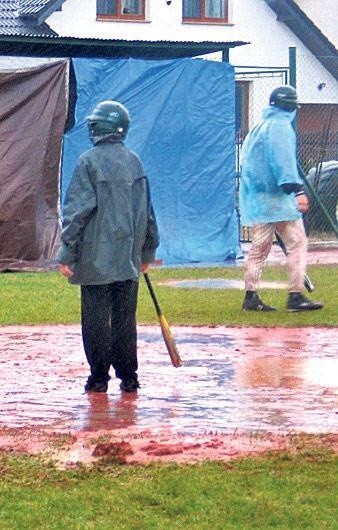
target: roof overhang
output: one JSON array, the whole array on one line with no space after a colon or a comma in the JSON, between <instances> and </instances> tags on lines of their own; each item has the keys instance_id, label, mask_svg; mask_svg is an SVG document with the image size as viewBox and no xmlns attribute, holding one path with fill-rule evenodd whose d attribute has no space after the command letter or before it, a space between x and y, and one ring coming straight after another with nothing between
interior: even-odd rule
<instances>
[{"instance_id":1,"label":"roof overhang","mask_svg":"<svg viewBox=\"0 0 338 530\"><path fill-rule=\"evenodd\" d=\"M40 2L32 3L34 2L23 3L25 4L20 3L18 12L21 19L29 21L34 21L35 24L40 25L52 14L56 11L61 9L62 4L66 0L40 0Z\"/></svg>"},{"instance_id":2,"label":"roof overhang","mask_svg":"<svg viewBox=\"0 0 338 530\"><path fill-rule=\"evenodd\" d=\"M167 59L194 57L218 52L222 52L224 60L228 60L228 53L230 48L250 44L244 41L222 42L214 42L206 41L200 42L186 41L182 42L176 41L153 41L106 39L87 39L50 36L25 36L0 35L0 55L39 57L103 57L126 58Z\"/></svg>"},{"instance_id":3,"label":"roof overhang","mask_svg":"<svg viewBox=\"0 0 338 530\"><path fill-rule=\"evenodd\" d=\"M303 43L336 80L338 78L338 56L336 48L310 19L306 15L293 0L264 0L277 15L277 20L285 24Z\"/></svg>"}]
</instances>

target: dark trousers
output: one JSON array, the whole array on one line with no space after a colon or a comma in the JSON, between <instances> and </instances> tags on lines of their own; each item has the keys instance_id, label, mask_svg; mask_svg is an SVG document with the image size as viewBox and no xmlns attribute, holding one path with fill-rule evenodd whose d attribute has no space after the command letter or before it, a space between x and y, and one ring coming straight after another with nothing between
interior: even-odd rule
<instances>
[{"instance_id":1,"label":"dark trousers","mask_svg":"<svg viewBox=\"0 0 338 530\"><path fill-rule=\"evenodd\" d=\"M111 365L114 369L116 377L122 379L134 377L138 367L137 358L137 344L136 313L138 290L138 281L129 280L103 285L93 285L81 286L81 304L82 334L84 349L91 373L92 380L96 382L106 381L110 380L109 371Z\"/></svg>"}]
</instances>

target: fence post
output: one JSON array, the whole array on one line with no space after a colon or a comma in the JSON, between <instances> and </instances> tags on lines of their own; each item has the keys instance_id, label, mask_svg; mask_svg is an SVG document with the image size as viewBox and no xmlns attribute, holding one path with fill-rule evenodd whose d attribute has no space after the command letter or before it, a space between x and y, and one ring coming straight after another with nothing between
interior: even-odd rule
<instances>
[{"instance_id":1,"label":"fence post","mask_svg":"<svg viewBox=\"0 0 338 530\"><path fill-rule=\"evenodd\" d=\"M289 80L289 84L295 88L296 88L296 47L289 47L289 75L290 79Z\"/></svg>"}]
</instances>

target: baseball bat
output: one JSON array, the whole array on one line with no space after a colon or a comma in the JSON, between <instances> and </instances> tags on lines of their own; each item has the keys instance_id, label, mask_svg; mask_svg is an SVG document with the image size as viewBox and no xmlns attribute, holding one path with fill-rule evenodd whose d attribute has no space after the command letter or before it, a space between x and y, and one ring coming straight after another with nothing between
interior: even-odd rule
<instances>
[{"instance_id":1,"label":"baseball bat","mask_svg":"<svg viewBox=\"0 0 338 530\"><path fill-rule=\"evenodd\" d=\"M162 312L158 301L153 288L149 277L147 273L143 273L149 292L154 304L160 325L163 338L169 355L173 366L175 367L179 367L183 365L183 361L181 359L178 351L173 337L168 323L165 317Z\"/></svg>"},{"instance_id":2,"label":"baseball bat","mask_svg":"<svg viewBox=\"0 0 338 530\"><path fill-rule=\"evenodd\" d=\"M305 273L304 278L304 286L307 290L309 292L313 292L315 288L309 276ZM282 250L287 257L288 253L285 244L277 232L275 232L276 241Z\"/></svg>"}]
</instances>

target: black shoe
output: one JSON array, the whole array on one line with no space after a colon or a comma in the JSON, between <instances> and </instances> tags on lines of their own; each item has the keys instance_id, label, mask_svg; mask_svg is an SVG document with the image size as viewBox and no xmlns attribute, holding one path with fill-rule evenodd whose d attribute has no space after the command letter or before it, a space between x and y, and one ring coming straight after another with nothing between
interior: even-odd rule
<instances>
[{"instance_id":1,"label":"black shoe","mask_svg":"<svg viewBox=\"0 0 338 530\"><path fill-rule=\"evenodd\" d=\"M312 301L308 299L300 293L290 293L287 302L287 310L290 312L304 311L317 310L322 308L325 306L320 302Z\"/></svg>"},{"instance_id":2,"label":"black shoe","mask_svg":"<svg viewBox=\"0 0 338 530\"><path fill-rule=\"evenodd\" d=\"M140 388L139 382L138 382L137 378L131 378L127 379L123 379L120 384L120 388L122 391L129 392L136 392L138 388Z\"/></svg>"},{"instance_id":3,"label":"black shoe","mask_svg":"<svg viewBox=\"0 0 338 530\"><path fill-rule=\"evenodd\" d=\"M89 377L84 387L85 392L90 392L103 393L107 392L108 386L107 382L101 381L94 381Z\"/></svg>"},{"instance_id":4,"label":"black shoe","mask_svg":"<svg viewBox=\"0 0 338 530\"><path fill-rule=\"evenodd\" d=\"M245 297L242 307L243 310L250 311L266 311L264 312L272 311L276 311L276 308L270 306L262 302L257 293L255 293L249 298Z\"/></svg>"}]
</instances>

